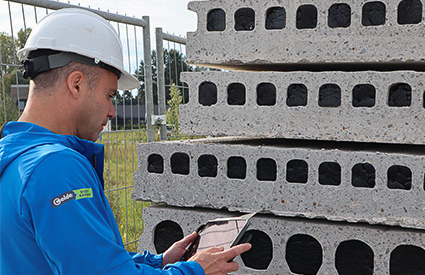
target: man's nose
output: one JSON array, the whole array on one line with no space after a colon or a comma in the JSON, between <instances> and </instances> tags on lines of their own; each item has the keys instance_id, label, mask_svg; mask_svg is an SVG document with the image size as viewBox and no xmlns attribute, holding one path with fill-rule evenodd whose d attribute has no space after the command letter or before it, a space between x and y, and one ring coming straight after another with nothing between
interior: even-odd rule
<instances>
[{"instance_id":1,"label":"man's nose","mask_svg":"<svg viewBox=\"0 0 425 275\"><path fill-rule=\"evenodd\" d=\"M108 117L110 119L114 119L116 116L116 111L112 103L112 101L111 99L109 108Z\"/></svg>"}]
</instances>

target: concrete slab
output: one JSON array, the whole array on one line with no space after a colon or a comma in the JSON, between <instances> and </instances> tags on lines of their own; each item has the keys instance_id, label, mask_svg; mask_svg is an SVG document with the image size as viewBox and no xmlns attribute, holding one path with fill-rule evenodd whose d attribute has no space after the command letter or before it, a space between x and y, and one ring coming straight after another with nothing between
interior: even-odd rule
<instances>
[{"instance_id":1,"label":"concrete slab","mask_svg":"<svg viewBox=\"0 0 425 275\"><path fill-rule=\"evenodd\" d=\"M424 16L425 8L422 1L405 1L393 0L371 1L348 0L343 3L332 0L297 1L283 0L258 0L254 1L236 0L230 1L222 0L189 2L188 8L198 14L198 26L196 31L187 33L187 62L195 64L205 64L223 68L263 70L335 70L335 68L351 70L371 69L376 70L410 69L415 70L425 70Z\"/></svg>"},{"instance_id":2,"label":"concrete slab","mask_svg":"<svg viewBox=\"0 0 425 275\"><path fill-rule=\"evenodd\" d=\"M425 256L425 231L403 229L395 227L373 226L362 224L351 224L339 222L314 221L305 219L274 217L270 215L257 215L253 219L248 232L252 237L253 249L242 257L238 257L234 260L239 263L240 269L235 274L365 274L421 274L425 272L425 266L420 260ZM200 225L211 219L230 216L237 216L241 214L223 211L162 206L156 206L143 209L143 217L145 224L144 233L140 236L139 251L148 250L152 252L165 249L176 240L191 233Z\"/></svg>"},{"instance_id":3,"label":"concrete slab","mask_svg":"<svg viewBox=\"0 0 425 275\"><path fill-rule=\"evenodd\" d=\"M379 72L367 71L369 72L218 72L184 73L181 78L189 85L189 103L181 106L179 119L181 134L215 135L239 135L281 138L373 142L413 144L425 144L425 93L425 73L409 71Z\"/></svg>"},{"instance_id":4,"label":"concrete slab","mask_svg":"<svg viewBox=\"0 0 425 275\"><path fill-rule=\"evenodd\" d=\"M402 146L331 142L277 140L239 140L232 138L150 143L138 145L139 166L134 176L135 186L132 192L132 199L164 202L170 205L188 207L197 206L220 209L226 208L232 211L262 211L284 216L296 216L310 218L324 218L338 221L363 222L425 229L425 146Z\"/></svg>"}]
</instances>

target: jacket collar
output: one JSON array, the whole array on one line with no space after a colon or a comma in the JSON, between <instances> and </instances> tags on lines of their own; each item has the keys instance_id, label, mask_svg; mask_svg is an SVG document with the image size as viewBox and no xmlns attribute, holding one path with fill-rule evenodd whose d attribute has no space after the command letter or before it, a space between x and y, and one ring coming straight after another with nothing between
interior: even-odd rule
<instances>
[{"instance_id":1,"label":"jacket collar","mask_svg":"<svg viewBox=\"0 0 425 275\"><path fill-rule=\"evenodd\" d=\"M101 144L95 143L91 141L81 139L72 135L62 135L56 134L45 128L35 124L24 122L11 122L4 124L0 131L0 175L8 164L26 151L37 146L48 144L61 144L76 151L84 156L93 166L103 187L104 183L103 177L104 159L104 146Z\"/></svg>"}]
</instances>

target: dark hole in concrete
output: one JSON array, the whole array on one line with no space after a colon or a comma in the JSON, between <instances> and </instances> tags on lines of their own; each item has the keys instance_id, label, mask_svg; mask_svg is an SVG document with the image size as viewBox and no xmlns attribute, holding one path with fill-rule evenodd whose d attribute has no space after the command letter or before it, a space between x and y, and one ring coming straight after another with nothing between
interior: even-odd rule
<instances>
[{"instance_id":1,"label":"dark hole in concrete","mask_svg":"<svg viewBox=\"0 0 425 275\"><path fill-rule=\"evenodd\" d=\"M417 24L421 22L422 20L422 14L423 6L421 1L419 0L404 0L399 3L398 8L398 24Z\"/></svg>"},{"instance_id":2,"label":"dark hole in concrete","mask_svg":"<svg viewBox=\"0 0 425 275\"><path fill-rule=\"evenodd\" d=\"M271 238L265 233L261 231L257 230L249 230L243 235L242 240L250 240L246 242L249 242L253 247L248 251L240 255L245 266L251 268L259 270L266 270L271 262L273 257L273 247Z\"/></svg>"},{"instance_id":3,"label":"dark hole in concrete","mask_svg":"<svg viewBox=\"0 0 425 275\"><path fill-rule=\"evenodd\" d=\"M244 105L246 101L246 89L244 85L240 83L233 83L228 86L228 96L227 100L229 105Z\"/></svg>"},{"instance_id":4,"label":"dark hole in concrete","mask_svg":"<svg viewBox=\"0 0 425 275\"><path fill-rule=\"evenodd\" d=\"M199 89L199 103L204 106L209 106L213 105L217 103L217 87L214 83L210 82L204 82L200 84Z\"/></svg>"},{"instance_id":5,"label":"dark hole in concrete","mask_svg":"<svg viewBox=\"0 0 425 275\"><path fill-rule=\"evenodd\" d=\"M275 181L277 177L277 168L275 160L268 158L262 158L257 161L257 179L261 181Z\"/></svg>"},{"instance_id":6,"label":"dark hole in concrete","mask_svg":"<svg viewBox=\"0 0 425 275\"><path fill-rule=\"evenodd\" d=\"M181 227L175 222L168 220L160 222L155 228L154 233L154 245L157 253L160 254L164 252L174 243L179 240L183 238L183 231Z\"/></svg>"},{"instance_id":7,"label":"dark hole in concrete","mask_svg":"<svg viewBox=\"0 0 425 275\"><path fill-rule=\"evenodd\" d=\"M353 91L353 96L352 103L353 107L371 107L375 106L376 90L374 86L370 84L359 84L354 87L352 93Z\"/></svg>"},{"instance_id":8,"label":"dark hole in concrete","mask_svg":"<svg viewBox=\"0 0 425 275\"><path fill-rule=\"evenodd\" d=\"M214 9L210 11L209 12L207 16L207 30L210 31L224 31L226 26L226 15L224 10L220 9Z\"/></svg>"},{"instance_id":9,"label":"dark hole in concrete","mask_svg":"<svg viewBox=\"0 0 425 275\"><path fill-rule=\"evenodd\" d=\"M352 180L351 184L355 187L357 187L374 188L376 183L375 179L376 179L375 169L374 166L368 163L360 163L355 165L354 165L352 169Z\"/></svg>"},{"instance_id":10,"label":"dark hole in concrete","mask_svg":"<svg viewBox=\"0 0 425 275\"><path fill-rule=\"evenodd\" d=\"M313 5L303 5L298 8L297 12L296 23L296 28L299 29L311 29L316 27L317 25L317 8Z\"/></svg>"},{"instance_id":11,"label":"dark hole in concrete","mask_svg":"<svg viewBox=\"0 0 425 275\"><path fill-rule=\"evenodd\" d=\"M286 12L284 8L282 7L272 7L267 10L266 21L266 29L270 30L271 29L282 29L286 27Z\"/></svg>"},{"instance_id":12,"label":"dark hole in concrete","mask_svg":"<svg viewBox=\"0 0 425 275\"><path fill-rule=\"evenodd\" d=\"M362 25L365 26L374 26L381 25L385 24L386 16L386 7L384 3L377 1L372 1L374 2L369 2L364 4L362 10Z\"/></svg>"},{"instance_id":13,"label":"dark hole in concrete","mask_svg":"<svg viewBox=\"0 0 425 275\"><path fill-rule=\"evenodd\" d=\"M330 83L332 84L325 84L320 87L319 94L319 106L322 107L339 107L341 104L341 88L336 84L334 84Z\"/></svg>"},{"instance_id":14,"label":"dark hole in concrete","mask_svg":"<svg viewBox=\"0 0 425 275\"><path fill-rule=\"evenodd\" d=\"M373 274L374 266L374 253L370 246L363 242L358 240L348 240L340 243L336 251L335 264L338 274L351 275L360 275L358 274L366 275Z\"/></svg>"},{"instance_id":15,"label":"dark hole in concrete","mask_svg":"<svg viewBox=\"0 0 425 275\"><path fill-rule=\"evenodd\" d=\"M157 154L151 154L148 158L148 172L153 173L159 173L159 174L163 173L164 169L164 165L163 158L161 155Z\"/></svg>"},{"instance_id":16,"label":"dark hole in concrete","mask_svg":"<svg viewBox=\"0 0 425 275\"><path fill-rule=\"evenodd\" d=\"M425 250L421 247L410 245L400 245L395 249L391 252L390 261L390 275L405 275L409 274L416 275L421 275L425 274Z\"/></svg>"},{"instance_id":17,"label":"dark hole in concrete","mask_svg":"<svg viewBox=\"0 0 425 275\"><path fill-rule=\"evenodd\" d=\"M334 4L329 8L328 13L328 26L332 28L346 28L350 26L351 24L351 7L347 4L341 3L339 4Z\"/></svg>"},{"instance_id":18,"label":"dark hole in concrete","mask_svg":"<svg viewBox=\"0 0 425 275\"><path fill-rule=\"evenodd\" d=\"M412 178L412 174L411 170L407 167L406 166L394 165L389 168L387 172L388 180L388 188L393 189L411 190Z\"/></svg>"},{"instance_id":19,"label":"dark hole in concrete","mask_svg":"<svg viewBox=\"0 0 425 275\"><path fill-rule=\"evenodd\" d=\"M276 88L274 84L270 83L260 83L257 87L257 104L261 106L272 106L276 104Z\"/></svg>"},{"instance_id":20,"label":"dark hole in concrete","mask_svg":"<svg viewBox=\"0 0 425 275\"><path fill-rule=\"evenodd\" d=\"M298 234L291 237L288 241L286 247L286 260L291 271L296 274L317 274L322 264L322 258L323 254L321 245L314 237L307 235L302 234Z\"/></svg>"},{"instance_id":21,"label":"dark hole in concrete","mask_svg":"<svg viewBox=\"0 0 425 275\"><path fill-rule=\"evenodd\" d=\"M230 157L227 162L227 175L229 178L244 179L246 178L246 167L247 167L245 159L241 157Z\"/></svg>"},{"instance_id":22,"label":"dark hole in concrete","mask_svg":"<svg viewBox=\"0 0 425 275\"><path fill-rule=\"evenodd\" d=\"M308 165L306 161L302 160L290 160L287 164L286 175L286 179L288 182L295 183L307 183L308 179Z\"/></svg>"},{"instance_id":23,"label":"dark hole in concrete","mask_svg":"<svg viewBox=\"0 0 425 275\"><path fill-rule=\"evenodd\" d=\"M341 184L341 167L338 163L334 162L325 162L320 164L319 169L319 183L322 185L332 185L337 186Z\"/></svg>"},{"instance_id":24,"label":"dark hole in concrete","mask_svg":"<svg viewBox=\"0 0 425 275\"><path fill-rule=\"evenodd\" d=\"M171 167L172 173L177 174L189 175L189 167L190 161L189 156L185 153L174 153L171 157Z\"/></svg>"},{"instance_id":25,"label":"dark hole in concrete","mask_svg":"<svg viewBox=\"0 0 425 275\"><path fill-rule=\"evenodd\" d=\"M307 87L303 84L292 84L288 87L287 94L287 106L293 107L298 106L306 106L307 104L307 98L308 96L307 91Z\"/></svg>"},{"instance_id":26,"label":"dark hole in concrete","mask_svg":"<svg viewBox=\"0 0 425 275\"><path fill-rule=\"evenodd\" d=\"M389 90L389 94L388 105L392 107L407 107L411 105L411 99L412 89L410 85L405 83L397 83L393 85L392 84Z\"/></svg>"},{"instance_id":27,"label":"dark hole in concrete","mask_svg":"<svg viewBox=\"0 0 425 275\"><path fill-rule=\"evenodd\" d=\"M216 177L217 175L217 170L218 162L216 157L212 155L203 155L198 158L198 175L201 177Z\"/></svg>"},{"instance_id":28,"label":"dark hole in concrete","mask_svg":"<svg viewBox=\"0 0 425 275\"><path fill-rule=\"evenodd\" d=\"M238 31L252 31L255 27L255 12L253 9L249 8L242 8L238 10L237 10L235 14L235 30Z\"/></svg>"}]
</instances>

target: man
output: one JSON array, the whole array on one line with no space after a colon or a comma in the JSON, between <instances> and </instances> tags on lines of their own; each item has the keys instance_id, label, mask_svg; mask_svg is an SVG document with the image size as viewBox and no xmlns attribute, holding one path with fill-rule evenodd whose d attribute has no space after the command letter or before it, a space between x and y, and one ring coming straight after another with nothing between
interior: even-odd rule
<instances>
[{"instance_id":1,"label":"man","mask_svg":"<svg viewBox=\"0 0 425 275\"><path fill-rule=\"evenodd\" d=\"M250 244L244 244L225 251L221 248L214 248L194 256L186 262L179 262L187 246L197 237L194 233L177 242L161 255L153 255L146 251L142 254L129 254L124 248L117 225L103 191L103 146L94 142L109 119L116 116L111 100L117 89L133 89L139 85L137 80L123 69L121 44L113 27L103 18L87 11L78 9L64 9L46 16L32 32L24 49L18 52L19 58L24 61L25 75L31 79L27 105L18 122L6 123L0 133L1 253L1 274L197 274L225 274L238 269L237 263L227 261L250 249Z\"/></svg>"}]
</instances>

